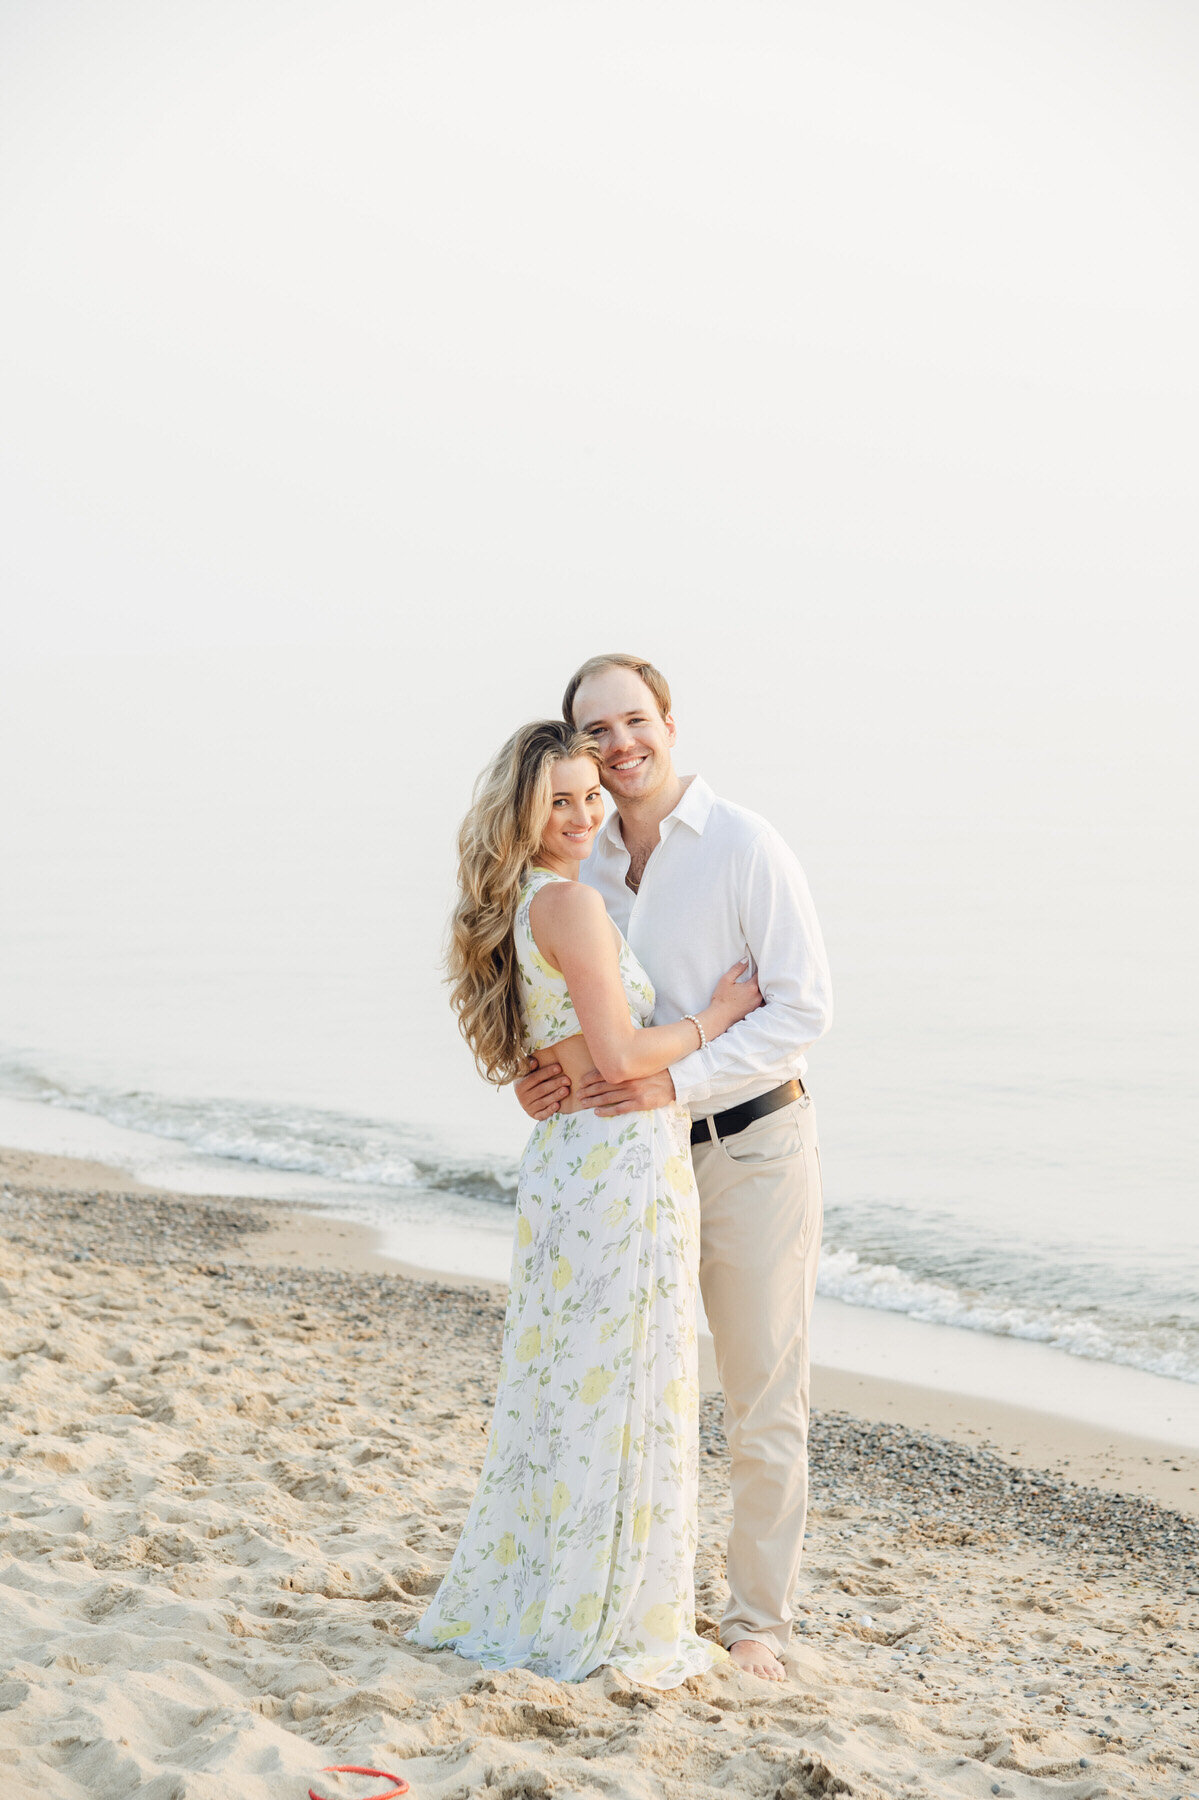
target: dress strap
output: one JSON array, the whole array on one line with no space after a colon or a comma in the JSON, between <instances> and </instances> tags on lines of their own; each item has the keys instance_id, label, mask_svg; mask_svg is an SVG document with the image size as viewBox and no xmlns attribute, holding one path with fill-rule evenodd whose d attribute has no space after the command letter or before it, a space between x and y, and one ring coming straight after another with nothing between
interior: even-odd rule
<instances>
[{"instance_id":1,"label":"dress strap","mask_svg":"<svg viewBox=\"0 0 1199 1800\"><path fill-rule=\"evenodd\" d=\"M566 878L535 865L526 870L522 890L519 910L527 917L532 898L544 887L554 882L564 881Z\"/></svg>"},{"instance_id":2,"label":"dress strap","mask_svg":"<svg viewBox=\"0 0 1199 1800\"><path fill-rule=\"evenodd\" d=\"M531 925L529 915L532 900L541 889L552 882L566 879L535 865L526 870L516 915L516 921L532 940Z\"/></svg>"}]
</instances>

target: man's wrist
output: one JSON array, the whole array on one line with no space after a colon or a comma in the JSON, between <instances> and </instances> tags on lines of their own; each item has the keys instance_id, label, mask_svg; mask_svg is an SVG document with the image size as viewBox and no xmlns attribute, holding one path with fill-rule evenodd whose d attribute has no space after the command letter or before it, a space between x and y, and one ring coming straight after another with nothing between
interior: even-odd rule
<instances>
[{"instance_id":1,"label":"man's wrist","mask_svg":"<svg viewBox=\"0 0 1199 1800\"><path fill-rule=\"evenodd\" d=\"M697 1050L687 1057L672 1065L665 1072L670 1080L676 1103L690 1105L705 1098L708 1080L702 1059L708 1052Z\"/></svg>"}]
</instances>

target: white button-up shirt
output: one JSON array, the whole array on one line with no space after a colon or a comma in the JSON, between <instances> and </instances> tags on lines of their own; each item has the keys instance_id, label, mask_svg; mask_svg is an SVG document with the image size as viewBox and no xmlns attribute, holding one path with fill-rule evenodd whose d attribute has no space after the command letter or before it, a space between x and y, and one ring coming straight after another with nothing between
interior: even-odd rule
<instances>
[{"instance_id":1,"label":"white button-up shirt","mask_svg":"<svg viewBox=\"0 0 1199 1800\"><path fill-rule=\"evenodd\" d=\"M746 809L718 798L699 776L692 777L676 807L661 823L659 842L650 855L636 896L625 883L630 860L616 812L605 822L580 875L597 890L657 990L654 1023L672 1022L706 1007L721 973L748 953L766 1003L709 1044L671 1067L677 1097L699 1118L755 1097L806 1071L805 1049L827 1030L832 1020L831 988L824 945L807 883L795 855L769 823Z\"/></svg>"}]
</instances>

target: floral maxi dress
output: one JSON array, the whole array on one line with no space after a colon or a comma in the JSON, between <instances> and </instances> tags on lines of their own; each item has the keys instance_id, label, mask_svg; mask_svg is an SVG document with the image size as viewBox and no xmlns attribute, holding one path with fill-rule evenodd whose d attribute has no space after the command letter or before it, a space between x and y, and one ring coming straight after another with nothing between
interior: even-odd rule
<instances>
[{"instance_id":1,"label":"floral maxi dress","mask_svg":"<svg viewBox=\"0 0 1199 1800\"><path fill-rule=\"evenodd\" d=\"M695 1301L698 1267L698 1200L689 1151L689 1114L678 1105L607 1120L587 1111L552 1118L535 1126L520 1165L514 1252L495 1411L480 1480L448 1573L412 1636L427 1647L448 1646L490 1668L524 1667L558 1680L579 1680L605 1663L652 1687L669 1688L709 1668L726 1653L695 1633L693 1571L697 1537L698 1395ZM579 1030L565 982L536 949L528 920L532 896L554 875L534 869L521 896L515 926L523 1014L530 1051L547 1048ZM655 995L623 937L619 971L635 1025L649 1023Z\"/></svg>"}]
</instances>

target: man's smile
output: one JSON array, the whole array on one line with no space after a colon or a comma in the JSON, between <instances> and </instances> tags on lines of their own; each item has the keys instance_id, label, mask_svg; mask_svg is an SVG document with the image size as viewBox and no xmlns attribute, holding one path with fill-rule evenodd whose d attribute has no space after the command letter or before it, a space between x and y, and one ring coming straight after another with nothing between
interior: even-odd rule
<instances>
[{"instance_id":1,"label":"man's smile","mask_svg":"<svg viewBox=\"0 0 1199 1800\"><path fill-rule=\"evenodd\" d=\"M646 753L635 756L608 765L613 772L624 772L639 766L647 759Z\"/></svg>"}]
</instances>

